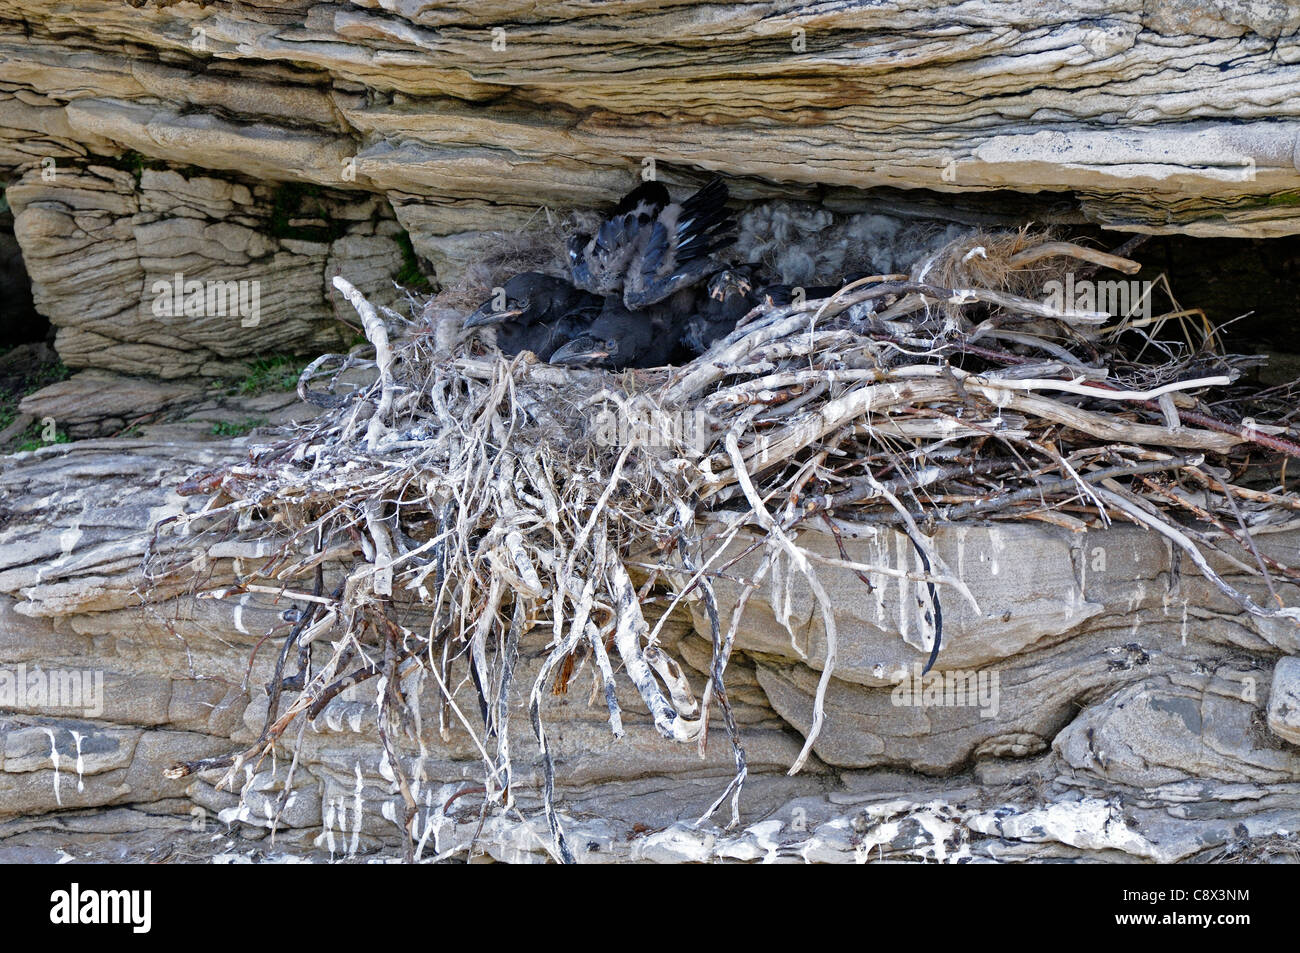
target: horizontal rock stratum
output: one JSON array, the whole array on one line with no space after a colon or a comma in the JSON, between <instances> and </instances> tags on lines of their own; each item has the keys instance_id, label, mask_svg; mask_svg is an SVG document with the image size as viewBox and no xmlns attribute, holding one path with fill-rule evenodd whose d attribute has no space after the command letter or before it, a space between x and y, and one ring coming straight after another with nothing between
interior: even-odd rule
<instances>
[{"instance_id":1,"label":"horizontal rock stratum","mask_svg":"<svg viewBox=\"0 0 1300 953\"><path fill-rule=\"evenodd\" d=\"M809 592L797 581L788 595L757 589L725 678L750 763L740 831L690 825L724 789L734 768L720 727L703 760L692 746L664 741L629 683L617 683L627 736L616 740L584 677L543 705L566 825L577 859L805 861L1098 859L1165 862L1259 850L1292 837L1300 794L1300 750L1293 743L1295 628L1244 614L1151 534L1124 525L1079 535L1040 523L950 527L936 537L936 551L967 579L980 611L951 600L947 647L933 675L919 679L925 624L906 608L921 586L912 581L867 590L851 571L825 573L841 629L840 657L827 697L827 724L803 773L786 776L806 732L825 644ZM225 769L169 780L169 765L246 746L264 720L275 653L258 644L288 630L273 591L196 600L192 585L226 586L266 557L253 543L216 543L202 565L176 565L166 546L148 558L153 523L200 507L204 498L176 495L176 476L242 457L245 449L121 439L84 441L24 455L0 474L0 844L45 845L109 833L139 852L178 835L161 820L172 813L189 852L247 854L276 809L288 759L240 774L243 797L212 787ZM360 686L332 701L297 740L296 790L280 815L280 849L338 856L396 847L400 801L375 743L377 708L372 687ZM464 842L478 825L479 752L457 722L441 735L430 690L418 747L402 738L398 754L422 779L421 809L432 819L423 857ZM482 848L501 861L545 859L548 837L540 807L541 767L522 709L551 634L544 624L520 642L513 789L522 818L493 817L482 834ZM682 618L667 625L661 639L699 698L711 661L707 623ZM865 527L842 538L851 556L906 568L914 559L897 532ZM8 696L19 677L39 687L84 671L99 677L99 697ZM1297 545L1292 531L1259 536L1262 551L1281 557ZM455 693L461 711L475 712L476 698L467 678ZM1265 586L1222 567L1234 584L1262 599ZM58 832L42 836L42 816L61 811ZM735 593L719 584L718 599L725 618ZM236 820L248 834L211 839ZM1282 597L1292 603L1296 585L1279 582ZM803 534L802 546L835 545Z\"/></svg>"},{"instance_id":2,"label":"horizontal rock stratum","mask_svg":"<svg viewBox=\"0 0 1300 953\"><path fill-rule=\"evenodd\" d=\"M74 436L116 431L264 354L339 350L354 336L329 279L340 274L379 305L399 302L393 279L419 265L444 282L464 272L481 240L611 202L650 167L677 192L721 175L737 201L814 200L817 215L875 213L956 223L1090 223L1117 231L1267 238L1300 232L1300 9L1280 1L1152 0L677 3L228 2L0 0L0 168L38 309L55 325L61 360L83 373L28 399L26 412L54 417ZM915 585L866 588L847 571L832 580L842 638L823 728L804 773L786 776L804 741L828 647L821 622L799 585L756 594L725 678L750 764L741 829L694 826L735 770L720 729L705 756L660 739L635 693L619 682L628 736L617 742L585 686L545 700L565 826L580 861L1170 860L1294 856L1300 787L1300 647L1294 630L1244 614L1152 534L1124 526L1076 534L1042 523L939 527L934 543L969 582L980 609L953 603L937 676L980 673L966 705L930 705L911 667L927 646ZM204 504L175 492L183 480L247 458L248 443L158 435L83 441L0 460L0 859L211 857L287 851L331 858L397 848L399 797L374 742L377 707L370 687L336 697L299 739L295 795L279 799L290 759L247 768L239 796L213 786L222 771L168 778L172 763L224 754L257 737L288 603L264 591L200 600L193 590L232 583L267 554L227 540L192 567L148 558L154 524ZM540 761L523 716L517 721L517 817L478 818L479 752L455 723L443 734L431 710L414 745L398 753L423 772L424 858L471 840L500 861L547 858ZM177 315L157 306L176 275L183 282L258 282L257 314ZM712 655L697 605L666 624L663 641L700 695ZM864 526L844 539L806 534L805 544L914 569L902 536ZM99 702L71 706L13 688L89 672ZM522 642L517 685L530 685L545 654L543 631ZM1260 534L1266 556L1295 565L1296 535ZM1261 602L1270 595L1229 564L1222 573ZM279 848L255 846L279 811ZM474 712L473 688L460 684L457 705Z\"/></svg>"},{"instance_id":3,"label":"horizontal rock stratum","mask_svg":"<svg viewBox=\"0 0 1300 953\"><path fill-rule=\"evenodd\" d=\"M956 219L1022 210L1037 221L1088 221L1125 231L1266 237L1300 232L1300 80L1299 11L1280 2L1242 6L1220 2L968 3L569 4L370 2L245 4L22 2L0 1L0 165L17 184L9 196L41 309L59 328L67 363L172 376L221 373L233 355L278 349L313 351L331 322L329 309L288 307L303 278L315 280L305 296L331 297L321 267L350 268L352 282L372 296L402 267L398 229L444 280L462 271L476 235L526 227L564 210L601 205L627 188L650 161L665 181L686 186L722 174L738 198L808 197L840 210L909 208ZM289 275L262 306L275 328L257 340L204 323L191 336L143 331L136 315L158 273L183 270L219 279L232 268L257 278L269 269ZM297 241L272 219L283 184L329 189L324 233Z\"/></svg>"},{"instance_id":4,"label":"horizontal rock stratum","mask_svg":"<svg viewBox=\"0 0 1300 953\"><path fill-rule=\"evenodd\" d=\"M1239 5L1199 0L1147 3L841 3L537 5L492 3L395 2L253 5L0 3L0 15L26 23L6 36L2 77L14 88L5 125L36 130L71 153L111 143L155 158L285 180L416 194L445 207L444 225L491 217L489 206L590 205L627 183L628 164L650 156L671 165L755 179L754 189L784 185L1085 192L1090 215L1119 226L1258 234L1295 232L1294 216L1284 202L1270 211L1258 199L1300 186L1296 165L1296 10L1284 4ZM30 143L11 147L10 162L43 154Z\"/></svg>"}]
</instances>

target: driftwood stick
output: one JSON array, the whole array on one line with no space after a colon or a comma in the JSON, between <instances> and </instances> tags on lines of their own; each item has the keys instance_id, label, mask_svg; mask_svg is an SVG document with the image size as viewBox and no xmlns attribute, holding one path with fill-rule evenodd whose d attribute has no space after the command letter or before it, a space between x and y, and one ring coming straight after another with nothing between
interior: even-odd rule
<instances>
[{"instance_id":1,"label":"driftwood stick","mask_svg":"<svg viewBox=\"0 0 1300 953\"><path fill-rule=\"evenodd\" d=\"M1127 258L1068 242L1045 242L1009 257L1008 262L1012 267L1023 268L1045 258L1065 256L1080 259L1104 268L1109 268L1127 274L1135 274L1142 268L1140 263Z\"/></svg>"},{"instance_id":2,"label":"driftwood stick","mask_svg":"<svg viewBox=\"0 0 1300 953\"><path fill-rule=\"evenodd\" d=\"M374 308L354 286L341 276L335 276L332 281L334 287L345 296L361 318L366 336L375 349L381 389L380 402L369 422L366 437L367 449L374 451L380 439L387 431L387 420L392 407L394 392L392 369L394 357L386 327Z\"/></svg>"}]
</instances>

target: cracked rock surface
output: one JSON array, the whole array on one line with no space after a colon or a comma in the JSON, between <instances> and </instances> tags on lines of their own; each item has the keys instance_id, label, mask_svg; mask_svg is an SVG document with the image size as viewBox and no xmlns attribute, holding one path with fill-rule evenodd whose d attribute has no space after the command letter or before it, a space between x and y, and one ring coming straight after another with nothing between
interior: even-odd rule
<instances>
[{"instance_id":1,"label":"cracked rock surface","mask_svg":"<svg viewBox=\"0 0 1300 953\"><path fill-rule=\"evenodd\" d=\"M374 746L375 697L366 685L339 695L301 736L294 798L278 802L288 760L245 770L237 794L215 787L220 771L171 781L167 766L248 746L261 727L274 652L261 642L286 633L285 603L263 593L197 600L193 590L231 582L265 555L247 543L219 543L204 561L146 579L150 525L203 505L175 491L185 477L246 456L247 439L211 439L223 418L285 424L311 412L282 392L230 405L210 385L245 372L254 356L346 350L355 318L328 284L339 273L373 302L401 307L394 279L416 265L443 283L466 273L481 242L615 200L650 162L677 193L719 174L744 204L742 245L759 257L787 245L770 210L827 241L776 263L789 282L846 266L845 243L893 270L899 222L1091 224L1118 231L1261 238L1300 233L1300 11L1288 3L1173 0L849 3L538 4L388 0L223 4L0 1L0 168L36 307L55 327L57 354L73 375L23 400L24 422L50 417L79 442L0 459L0 861L359 859L398 855L398 795ZM751 768L737 829L696 821L732 777L723 736L705 754L663 741L634 691L619 683L627 737L616 741L584 678L546 702L561 817L581 862L1167 861L1300 860L1300 641L1293 627L1244 615L1152 535L1128 526L1077 534L1042 523L939 527L933 546L969 583L978 605L947 605L948 640L928 683L917 674L927 637L915 588L898 582L869 592L852 573L827 573L841 640L823 730L803 773L785 774L803 742L827 648L821 620L800 584L751 599L727 679ZM399 753L421 777L421 857L454 856L472 839L493 860L546 860L536 745L518 718L514 790L522 818L479 817L477 749L456 725L443 737L431 717ZM710 659L707 623L693 605L665 626L665 641L699 694ZM15 689L19 675L45 685L51 673L88 674L103 703L70 708ZM866 561L914 569L905 539L866 527L843 542ZM546 637L523 640L516 689L532 684ZM1291 566L1300 535L1260 535L1265 553ZM1215 569L1259 602L1268 595L1228 564ZM209 306L208 289L231 284L240 308ZM809 531L800 543L834 555L836 542ZM187 281L202 284L204 306L186 309ZM472 687L460 686L457 705L475 710Z\"/></svg>"},{"instance_id":2,"label":"cracked rock surface","mask_svg":"<svg viewBox=\"0 0 1300 953\"><path fill-rule=\"evenodd\" d=\"M899 591L868 593L851 571L828 572L823 580L840 612L840 656L814 758L800 775L787 776L809 721L824 637L796 582L782 623L763 589L751 600L726 679L750 762L739 829L695 823L732 776L731 751L719 735L705 756L660 738L633 689L619 682L626 738L611 736L603 703L583 676L544 704L567 837L582 861L857 862L882 859L961 861L1086 859L1134 862L1249 858L1292 859L1300 804L1300 750L1294 735L1296 632L1238 612L1197 576L1179 572L1163 542L1129 526L1077 536L1045 524L953 527L936 545L946 561L964 551L980 613L957 611L936 671L920 682L915 615L900 610ZM0 849L6 856L246 861L285 857L356 859L397 852L399 796L375 746L374 689L363 684L335 698L299 738L294 797L279 804L288 758L243 772L236 793L214 787L222 771L169 781L163 771L175 761L221 754L252 742L263 723L274 651L254 651L265 635L285 632L284 603L257 592L220 600L193 598L192 586L219 587L257 563L256 544L217 544L202 565L176 566L147 585L143 560L151 523L202 504L175 492L178 477L242 455L237 444L114 439L80 441L12 457L0 477L0 691L20 674L90 672L102 679L102 707L69 711L32 695L0 716ZM422 729L399 750L410 777L422 772L424 858L463 849L478 827L478 752L458 724L441 736L431 697ZM524 637L516 679L514 791L522 818L489 818L477 842L491 859L543 861L548 836L540 810L541 771L522 706L547 642L545 631ZM684 612L665 627L664 648L680 659L698 695L709 664L708 627ZM843 540L851 555L909 565L910 552L867 528ZM1034 600L1049 597L1073 610L1016 621ZM1265 551L1280 553L1298 542L1293 532L1260 536ZM471 685L456 692L462 711L477 710ZM261 839L278 810L281 828L274 845Z\"/></svg>"}]
</instances>

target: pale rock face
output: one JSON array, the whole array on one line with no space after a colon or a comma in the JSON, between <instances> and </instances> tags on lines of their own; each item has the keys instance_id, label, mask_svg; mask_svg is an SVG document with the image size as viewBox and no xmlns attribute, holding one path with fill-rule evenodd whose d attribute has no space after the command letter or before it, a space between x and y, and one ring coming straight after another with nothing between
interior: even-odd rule
<instances>
[{"instance_id":1,"label":"pale rock face","mask_svg":"<svg viewBox=\"0 0 1300 953\"><path fill-rule=\"evenodd\" d=\"M1286 657L1279 660L1274 670L1271 687L1268 720L1269 728L1278 736L1293 745L1300 746L1300 658Z\"/></svg>"},{"instance_id":2,"label":"pale rock face","mask_svg":"<svg viewBox=\"0 0 1300 953\"><path fill-rule=\"evenodd\" d=\"M367 0L273 5L0 1L0 168L38 309L51 320L72 378L29 398L23 410L83 434L109 434L139 415L189 400L202 379L238 373L253 354L330 352L350 343L329 278L340 273L373 302L400 305L401 232L446 283L468 273L485 237L546 225L615 200L649 166L678 193L720 174L744 204L738 252L794 284L864 267L899 272L964 227L1011 221L1094 223L1119 231L1262 238L1300 233L1300 52L1294 6L1221 0L1086 2L673 4L554 5ZM849 571L824 571L840 638L823 729L804 772L785 774L802 746L827 653L826 630L803 579L789 573L751 598L726 680L751 769L738 829L695 823L732 778L731 752L717 723L705 757L659 738L633 691L619 683L627 736L616 741L585 680L544 702L566 831L579 861L1174 860L1228 857L1293 842L1300 795L1300 640L1291 624L1247 617L1150 534L1129 526L1077 535L1044 524L938 526L931 547L970 592L942 587L946 641L934 674L918 676L935 631L925 587L897 578L870 591ZM283 604L260 592L198 601L192 588L224 586L268 555L253 544L218 543L202 565L151 551L150 526L204 505L175 491L184 478L247 457L245 441L201 442L164 435L85 441L6 459L0 467L0 859L184 855L239 860L278 817L277 851L321 858L396 849L401 800L374 744L376 700L369 686L339 695L301 736L293 797L279 797L288 761L244 767L231 790L214 788L221 771L170 781L167 766L248 746L262 726L275 653L258 643L284 633ZM416 831L424 858L474 839L497 860L546 860L550 838L539 808L541 768L526 717L512 722L519 817L478 819L479 752L458 724L441 734L432 710L398 753L420 779ZM664 629L698 696L711 663L710 626L695 603ZM20 670L40 685L50 672L88 672L101 695L92 707L3 695ZM914 554L899 533L863 526L844 535L854 560L914 571ZM258 283L257 315L206 309L212 282ZM545 651L543 632L523 640L516 689L525 693ZM1292 566L1295 534L1261 538L1260 547ZM187 314L184 281L202 281L204 309ZM836 557L836 540L810 531L800 543ZM739 592L725 577L715 585L724 618ZM1262 602L1261 591L1225 565L1227 579ZM180 309L160 307L180 272ZM476 712L472 688L460 685L457 705Z\"/></svg>"},{"instance_id":3,"label":"pale rock face","mask_svg":"<svg viewBox=\"0 0 1300 953\"><path fill-rule=\"evenodd\" d=\"M798 283L867 261L895 270L877 212L896 211L908 189L940 224L1010 215L1008 193L1040 197L1028 216L1039 222L1090 220L1119 230L1264 237L1300 231L1295 203L1277 198L1299 188L1300 96L1296 95L1294 11L1284 4L1130 2L1066 6L1038 3L910 4L905 10L873 4L676 5L657 10L624 3L596 18L564 6L542 11L513 4L319 3L293 10L168 4L50 4L3 0L0 39L0 166L10 175L20 241L38 290L38 307L61 329L60 348L70 366L139 370L165 377L223 373L235 358L279 348L317 349L333 330L326 270L337 269L370 296L403 264L393 242L394 218L445 283L463 273L477 237L534 225L552 214L609 203L652 163L665 182L685 188L714 173L728 178L738 199L816 200L860 218L835 224L799 222L798 232L818 239L774 264L786 282ZM244 328L171 326L144 313L149 281L179 265L214 280L228 271L265 283L260 334ZM269 240L261 226L275 199L262 183L325 186L343 202L376 204L327 244ZM133 188L130 175L95 162L132 152L151 164ZM753 222L744 243L762 258L773 231ZM208 172L156 174L151 165Z\"/></svg>"},{"instance_id":4,"label":"pale rock face","mask_svg":"<svg viewBox=\"0 0 1300 953\"><path fill-rule=\"evenodd\" d=\"M949 571L960 568L980 611L943 586L947 642L933 674L919 678L929 635L912 581L868 592L856 575L822 570L840 634L839 659L827 696L826 723L803 773L786 776L809 727L825 636L798 577L754 591L726 679L750 767L738 830L695 824L732 777L731 753L720 724L702 760L693 745L674 745L658 735L630 685L617 683L627 735L615 740L585 677L543 703L567 836L579 861L777 861L1116 859L1163 861L1224 855L1285 841L1293 832L1300 781L1295 670L1294 633L1242 614L1190 574L1173 571L1163 542L1133 527L1075 535L1046 524L942 526L930 542ZM336 697L300 737L293 797L280 798L288 759L240 770L232 790L213 787L223 771L168 781L167 766L247 746L261 729L275 652L253 650L266 634L284 632L283 604L260 592L198 601L189 594L197 574L217 588L269 555L262 544L217 541L202 566L162 548L144 562L152 522L196 510L204 498L176 496L178 480L244 454L224 444L115 439L58 446L13 458L0 477L0 634L0 849L19 857L107 842L138 857L157 851L247 860L253 838L279 818L278 850L291 856L342 857L396 849L402 802L375 745L376 697L365 684ZM424 858L455 848L478 828L479 749L457 722L442 735L430 696L418 736L397 742L409 777L419 776L416 832ZM511 732L520 820L490 817L479 837L493 858L518 862L545 860L549 841L539 804L540 765L522 707L545 652L546 630L521 641ZM98 704L71 710L54 697L5 698L15 675L98 672ZM698 698L711 663L708 622L683 614L666 625L661 645L680 660ZM892 530L841 531L852 561L911 568L913 556ZM88 808L55 834L39 828L43 813ZM1262 536L1260 546L1279 555L1297 545L1294 532ZM476 717L476 698L466 681L456 693L458 707ZM715 589L724 621L736 599L721 577ZM1231 583L1262 599L1262 591L1224 567ZM805 532L799 544L819 550L828 542Z\"/></svg>"},{"instance_id":5,"label":"pale rock face","mask_svg":"<svg viewBox=\"0 0 1300 953\"><path fill-rule=\"evenodd\" d=\"M259 354L316 352L336 349L345 339L322 275L342 273L382 302L395 300L392 276L402 265L401 251L394 238L400 231L385 202L374 197L327 194L313 200L300 225L272 223L273 190L202 176L143 169L138 184L130 172L92 165L83 171L57 169L51 182L34 170L6 189L38 307L58 329L56 347L65 364L169 379L238 373L243 358ZM140 395L137 412L151 401Z\"/></svg>"}]
</instances>

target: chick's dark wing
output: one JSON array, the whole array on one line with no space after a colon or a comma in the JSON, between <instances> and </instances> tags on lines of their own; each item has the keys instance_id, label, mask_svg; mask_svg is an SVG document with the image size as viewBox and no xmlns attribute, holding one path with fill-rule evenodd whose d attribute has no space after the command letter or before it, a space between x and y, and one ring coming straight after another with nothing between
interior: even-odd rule
<instances>
[{"instance_id":1,"label":"chick's dark wing","mask_svg":"<svg viewBox=\"0 0 1300 953\"><path fill-rule=\"evenodd\" d=\"M603 295L617 293L622 289L625 272L640 243L640 232L649 226L641 222L636 212L628 212L606 220L584 246L570 245L570 270L573 284L584 290Z\"/></svg>"},{"instance_id":2,"label":"chick's dark wing","mask_svg":"<svg viewBox=\"0 0 1300 953\"><path fill-rule=\"evenodd\" d=\"M639 219L645 220L654 219L671 201L671 197L666 187L657 181L649 181L641 184L623 197L616 207L611 217L617 217L633 212Z\"/></svg>"},{"instance_id":3,"label":"chick's dark wing","mask_svg":"<svg viewBox=\"0 0 1300 953\"><path fill-rule=\"evenodd\" d=\"M630 309L640 309L660 301L679 290L691 286L709 275L714 268L709 256L735 239L729 232L734 224L725 207L727 188L720 180L715 180L679 205L670 205L661 212L640 244L637 254L629 264L624 285L624 302Z\"/></svg>"}]
</instances>

